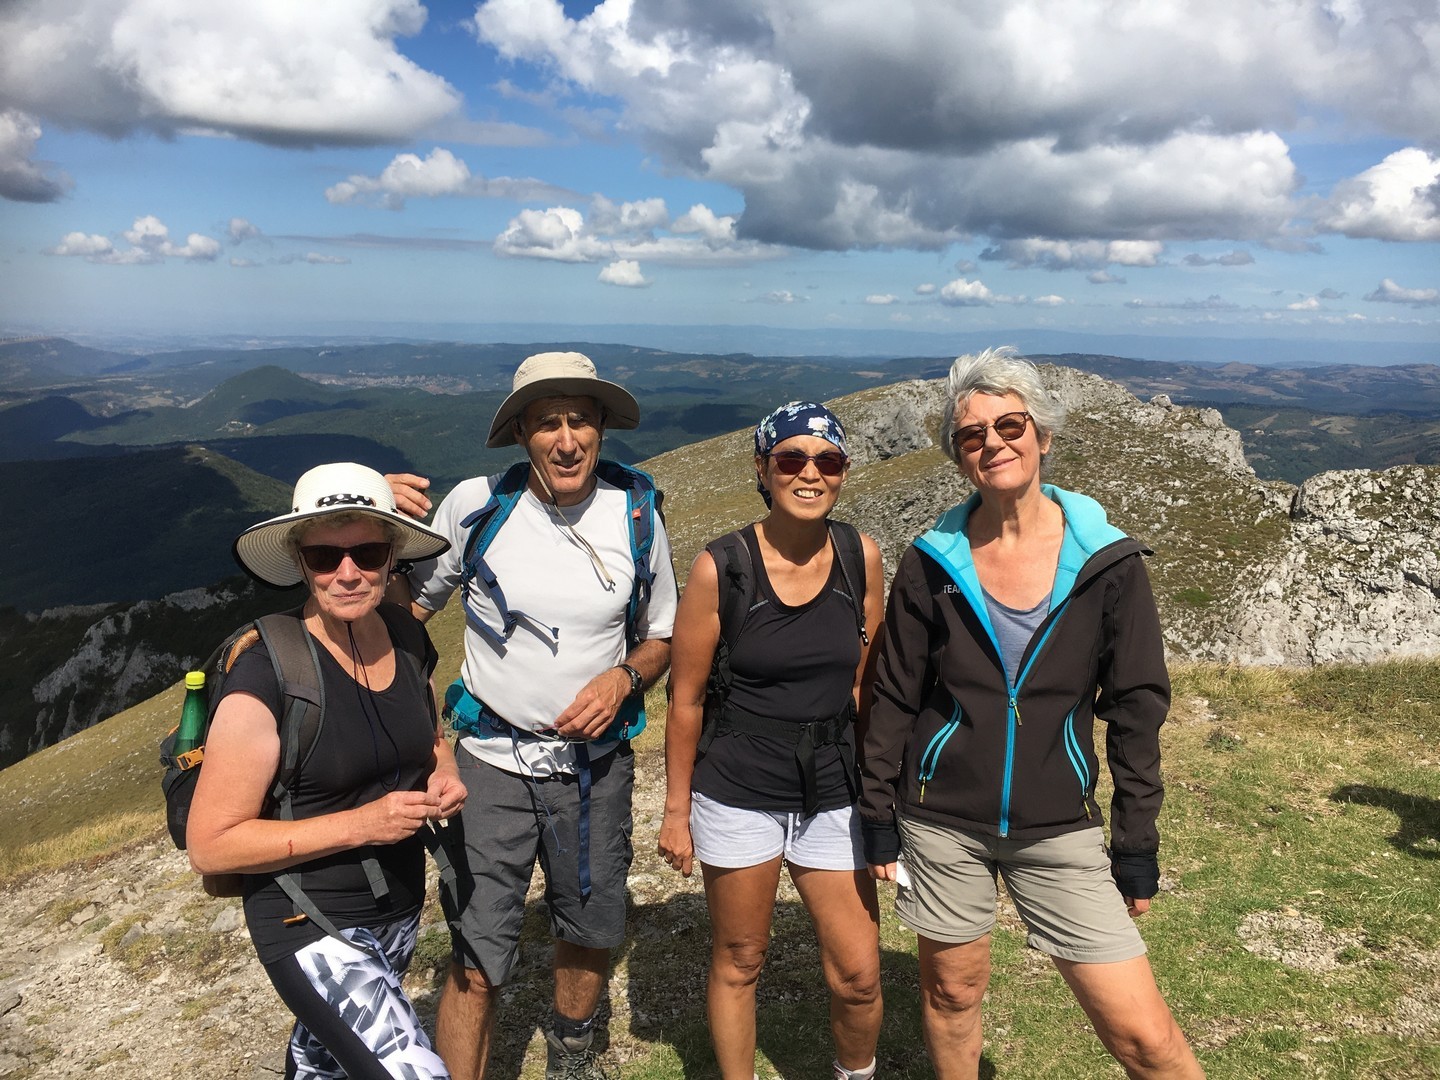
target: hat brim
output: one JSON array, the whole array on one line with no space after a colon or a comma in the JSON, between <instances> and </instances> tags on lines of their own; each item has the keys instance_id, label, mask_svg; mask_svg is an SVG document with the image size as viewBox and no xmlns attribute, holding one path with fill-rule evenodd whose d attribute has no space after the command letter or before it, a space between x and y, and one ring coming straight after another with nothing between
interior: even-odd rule
<instances>
[{"instance_id":1,"label":"hat brim","mask_svg":"<svg viewBox=\"0 0 1440 1080\"><path fill-rule=\"evenodd\" d=\"M572 396L592 397L600 403L606 412L605 429L634 429L638 427L640 412L638 402L631 393L616 383L592 377L558 377L534 381L514 391L502 402L493 419L485 446L492 448L508 446L516 443L511 425L532 402L546 398Z\"/></svg>"},{"instance_id":2,"label":"hat brim","mask_svg":"<svg viewBox=\"0 0 1440 1080\"><path fill-rule=\"evenodd\" d=\"M340 513L360 513L388 523L400 530L395 556L396 560L422 561L437 556L450 548L450 541L440 534L400 513L350 505L342 505L315 511L284 514L248 528L237 537L232 548L235 559L248 575L265 585L276 588L289 588L302 583L303 577L289 544L290 531L299 523L318 520Z\"/></svg>"}]
</instances>

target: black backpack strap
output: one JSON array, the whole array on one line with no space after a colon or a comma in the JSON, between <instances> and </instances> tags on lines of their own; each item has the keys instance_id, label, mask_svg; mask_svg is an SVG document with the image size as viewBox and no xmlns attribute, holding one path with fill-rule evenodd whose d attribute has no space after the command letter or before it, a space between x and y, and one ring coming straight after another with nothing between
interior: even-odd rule
<instances>
[{"instance_id":1,"label":"black backpack strap","mask_svg":"<svg viewBox=\"0 0 1440 1080\"><path fill-rule=\"evenodd\" d=\"M830 537L839 557L841 571L848 595L854 607L858 633L863 643L869 645L869 638L865 623L865 611L866 577L863 545L858 530L849 523L833 520L828 523Z\"/></svg>"},{"instance_id":2,"label":"black backpack strap","mask_svg":"<svg viewBox=\"0 0 1440 1080\"><path fill-rule=\"evenodd\" d=\"M705 547L716 565L720 629L706 690L705 718L696 755L707 752L716 734L716 723L728 698L732 679L729 658L754 601L755 587L752 557L742 532L738 530L720 536Z\"/></svg>"}]
</instances>

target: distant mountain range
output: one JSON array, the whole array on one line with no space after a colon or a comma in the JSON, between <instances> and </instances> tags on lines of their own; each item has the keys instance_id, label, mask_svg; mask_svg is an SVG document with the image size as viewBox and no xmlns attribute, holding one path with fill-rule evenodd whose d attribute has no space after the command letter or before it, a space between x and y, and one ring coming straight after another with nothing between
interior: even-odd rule
<instances>
[{"instance_id":1,"label":"distant mountain range","mask_svg":"<svg viewBox=\"0 0 1440 1080\"><path fill-rule=\"evenodd\" d=\"M443 493L464 477L495 471L515 458L514 450L486 450L479 436L508 387L515 363L531 350L573 347L591 355L604 375L627 384L643 402L642 428L609 436L606 454L631 462L747 425L777 402L798 397L827 399L908 378L933 378L947 370L950 356L910 356L879 359L685 354L591 341L532 344L398 343L291 346L273 349L202 349L133 357L51 338L0 343L0 388L13 402L0 409L0 491L27 504L28 514L0 528L1 604L30 611L63 604L141 600L208 583L229 569L228 544L238 525L280 505L298 473L325 460L358 460L384 471L420 471ZM1440 366L1282 368L1255 364L1176 364L1092 354L1035 357L1102 375L1146 399L1163 394L1177 403L1214 404L1241 430L1249 457L1264 476L1296 482L1322 469L1440 461ZM89 528L38 549L30 538L51 532L56 514L67 520L81 492L89 519L125 530L128 572L74 574L76 561L107 566L105 535ZM202 495L225 503L221 514L188 514L184 546L160 543L154 524L183 514ZM87 545L102 552L97 561L85 558Z\"/></svg>"}]
</instances>

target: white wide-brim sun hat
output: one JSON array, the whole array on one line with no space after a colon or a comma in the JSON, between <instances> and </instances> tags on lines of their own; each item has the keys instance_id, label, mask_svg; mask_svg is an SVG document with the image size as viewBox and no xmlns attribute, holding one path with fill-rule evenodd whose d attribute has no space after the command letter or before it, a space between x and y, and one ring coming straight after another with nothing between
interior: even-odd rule
<instances>
[{"instance_id":1,"label":"white wide-brim sun hat","mask_svg":"<svg viewBox=\"0 0 1440 1080\"><path fill-rule=\"evenodd\" d=\"M365 466L348 462L319 465L303 474L296 483L291 511L247 528L234 542L233 553L238 563L250 576L267 585L286 589L304 580L290 544L291 529L297 524L344 512L360 512L390 523L401 531L394 555L397 560L426 560L448 550L450 543L444 536L398 511L392 489L380 473Z\"/></svg>"},{"instance_id":2,"label":"white wide-brim sun hat","mask_svg":"<svg viewBox=\"0 0 1440 1080\"><path fill-rule=\"evenodd\" d=\"M532 402L551 397L588 396L597 400L606 412L605 427L609 429L633 429L638 426L640 412L638 403L632 394L618 384L600 379L590 358L578 352L545 352L527 357L518 367L513 377L511 394L503 401L492 420L486 446L493 448L511 445L516 441L511 425Z\"/></svg>"}]
</instances>

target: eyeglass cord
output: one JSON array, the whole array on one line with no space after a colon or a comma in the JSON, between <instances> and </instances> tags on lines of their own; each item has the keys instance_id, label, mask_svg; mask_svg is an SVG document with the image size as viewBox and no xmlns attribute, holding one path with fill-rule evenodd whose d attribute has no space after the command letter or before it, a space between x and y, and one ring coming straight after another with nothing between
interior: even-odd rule
<instances>
[{"instance_id":1,"label":"eyeglass cord","mask_svg":"<svg viewBox=\"0 0 1440 1080\"><path fill-rule=\"evenodd\" d=\"M357 701L369 728L376 773L384 790L393 791L398 787L400 772L400 753L392 735L384 725L374 692L369 683L368 676L353 630L353 622L346 622L352 661L352 681L356 687ZM382 768L380 758L379 741L376 732L377 725L390 744L394 764L388 780L381 776ZM370 697L369 708L366 703L366 695ZM397 661L396 678L399 672L399 666ZM362 682L365 693L361 692ZM373 708L374 717L370 716Z\"/></svg>"}]
</instances>

